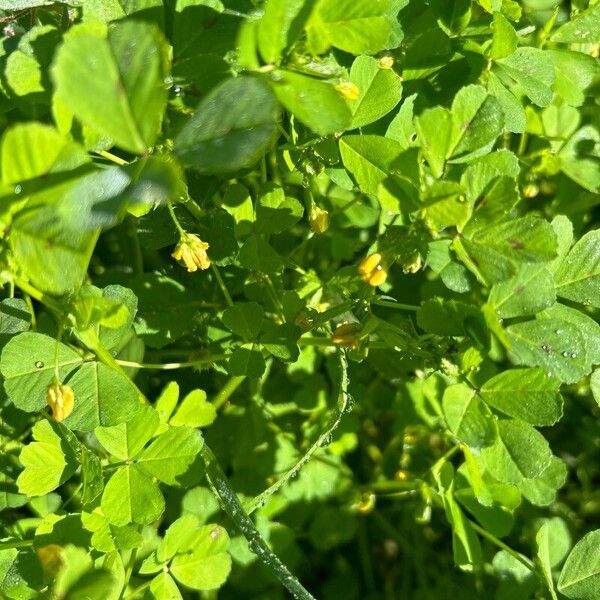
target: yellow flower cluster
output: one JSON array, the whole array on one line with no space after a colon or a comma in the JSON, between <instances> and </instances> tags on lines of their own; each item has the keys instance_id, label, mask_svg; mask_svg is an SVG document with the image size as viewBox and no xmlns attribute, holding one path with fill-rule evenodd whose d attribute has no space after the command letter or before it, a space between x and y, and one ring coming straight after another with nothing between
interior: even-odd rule
<instances>
[{"instance_id":1,"label":"yellow flower cluster","mask_svg":"<svg viewBox=\"0 0 600 600\"><path fill-rule=\"evenodd\" d=\"M53 419L58 422L61 422L65 419L72 413L74 406L74 394L73 390L70 386L61 384L55 381L47 387L46 398L47 403L51 409Z\"/></svg>"},{"instance_id":2,"label":"yellow flower cluster","mask_svg":"<svg viewBox=\"0 0 600 600\"><path fill-rule=\"evenodd\" d=\"M171 256L177 260L181 265L186 267L188 272L194 272L199 269L204 270L209 268L211 263L206 251L209 247L209 244L203 241L197 236L193 234L185 233L181 237Z\"/></svg>"},{"instance_id":3,"label":"yellow flower cluster","mask_svg":"<svg viewBox=\"0 0 600 600\"><path fill-rule=\"evenodd\" d=\"M380 253L373 253L362 260L359 265L358 270L363 280L370 285L374 287L380 286L386 281L388 273L387 270L382 263L383 258Z\"/></svg>"}]
</instances>

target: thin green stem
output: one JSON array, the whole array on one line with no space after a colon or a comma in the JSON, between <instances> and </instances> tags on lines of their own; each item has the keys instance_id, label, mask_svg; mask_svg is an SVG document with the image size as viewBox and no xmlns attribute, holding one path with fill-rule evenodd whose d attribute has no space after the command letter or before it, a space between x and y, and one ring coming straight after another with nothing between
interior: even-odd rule
<instances>
[{"instance_id":1,"label":"thin green stem","mask_svg":"<svg viewBox=\"0 0 600 600\"><path fill-rule=\"evenodd\" d=\"M228 306L231 307L234 305L232 298L226 286L218 268L214 263L211 263L211 267L216 280L222 292Z\"/></svg>"},{"instance_id":2,"label":"thin green stem","mask_svg":"<svg viewBox=\"0 0 600 600\"><path fill-rule=\"evenodd\" d=\"M471 520L467 520L472 528L482 536L493 544L505 551L522 564L534 574L539 577L539 574L533 562L526 558L489 532Z\"/></svg>"},{"instance_id":3,"label":"thin green stem","mask_svg":"<svg viewBox=\"0 0 600 600\"><path fill-rule=\"evenodd\" d=\"M232 376L228 381L221 389L217 394L213 400L213 404L217 410L223 406L227 402L231 396L235 391L243 382L247 378L244 376Z\"/></svg>"},{"instance_id":4,"label":"thin green stem","mask_svg":"<svg viewBox=\"0 0 600 600\"><path fill-rule=\"evenodd\" d=\"M350 405L350 397L348 393L348 367L347 358L344 351L340 349L339 353L341 373L340 381L340 385L337 398L337 404L332 417L327 426L305 453L291 468L272 485L260 494L247 503L245 507L246 511L250 514L260 507L264 505L267 500L284 486L288 481L296 476L299 472L310 460L317 451L319 449L329 444L333 434Z\"/></svg>"},{"instance_id":5,"label":"thin green stem","mask_svg":"<svg viewBox=\"0 0 600 600\"><path fill-rule=\"evenodd\" d=\"M160 370L175 370L185 368L201 367L210 364L227 359L229 355L223 354L221 355L215 355L199 360L183 362L161 363L150 363L124 360L120 359L115 359L115 362L119 365L125 367L130 367L143 369Z\"/></svg>"},{"instance_id":6,"label":"thin green stem","mask_svg":"<svg viewBox=\"0 0 600 600\"><path fill-rule=\"evenodd\" d=\"M26 281L18 277L14 277L14 284L22 290L22 291L41 303L58 315L60 315L64 312L63 307L57 300L43 293Z\"/></svg>"},{"instance_id":7,"label":"thin green stem","mask_svg":"<svg viewBox=\"0 0 600 600\"><path fill-rule=\"evenodd\" d=\"M109 152L105 151L97 151L96 154L120 166L123 166L129 164L128 161L125 160Z\"/></svg>"},{"instance_id":8,"label":"thin green stem","mask_svg":"<svg viewBox=\"0 0 600 600\"><path fill-rule=\"evenodd\" d=\"M205 465L207 480L213 492L220 501L224 511L239 529L248 542L250 549L254 552L267 568L271 570L296 600L315 600L314 598L271 550L242 506L237 496L231 487L227 478L209 447L205 443L201 449L200 453Z\"/></svg>"},{"instance_id":9,"label":"thin green stem","mask_svg":"<svg viewBox=\"0 0 600 600\"><path fill-rule=\"evenodd\" d=\"M379 306L401 310L412 311L418 311L420 307L419 306L400 303L393 301L379 299L375 298L370 300L370 303Z\"/></svg>"},{"instance_id":10,"label":"thin green stem","mask_svg":"<svg viewBox=\"0 0 600 600\"><path fill-rule=\"evenodd\" d=\"M205 212L193 199L188 196L182 201L182 204L194 218L198 221L204 216Z\"/></svg>"},{"instance_id":11,"label":"thin green stem","mask_svg":"<svg viewBox=\"0 0 600 600\"><path fill-rule=\"evenodd\" d=\"M128 595L123 597L123 600L132 600L137 597L138 597L140 593L146 590L151 585L152 581L153 580L148 580L136 588L131 591Z\"/></svg>"},{"instance_id":12,"label":"thin green stem","mask_svg":"<svg viewBox=\"0 0 600 600\"><path fill-rule=\"evenodd\" d=\"M184 236L186 232L185 231L182 226L178 218L175 213L172 202L168 202L167 205L169 213L174 224L178 231L181 236Z\"/></svg>"},{"instance_id":13,"label":"thin green stem","mask_svg":"<svg viewBox=\"0 0 600 600\"><path fill-rule=\"evenodd\" d=\"M33 540L10 540L6 541L0 541L0 551L8 549L19 548L24 548L33 546Z\"/></svg>"}]
</instances>

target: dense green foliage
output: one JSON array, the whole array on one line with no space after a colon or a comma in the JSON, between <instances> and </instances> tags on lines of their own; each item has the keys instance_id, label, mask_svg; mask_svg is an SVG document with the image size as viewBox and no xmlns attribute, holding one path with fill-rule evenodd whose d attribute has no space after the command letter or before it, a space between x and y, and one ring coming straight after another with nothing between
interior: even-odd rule
<instances>
[{"instance_id":1,"label":"dense green foliage","mask_svg":"<svg viewBox=\"0 0 600 600\"><path fill-rule=\"evenodd\" d=\"M11 599L45 598L70 599L286 598L353 599L600 599L600 433L600 229L596 229L600 195L600 3L596 0L214 0L0 0L3 35L0 51L0 373L3 381L0 408L0 597Z\"/></svg>"}]
</instances>

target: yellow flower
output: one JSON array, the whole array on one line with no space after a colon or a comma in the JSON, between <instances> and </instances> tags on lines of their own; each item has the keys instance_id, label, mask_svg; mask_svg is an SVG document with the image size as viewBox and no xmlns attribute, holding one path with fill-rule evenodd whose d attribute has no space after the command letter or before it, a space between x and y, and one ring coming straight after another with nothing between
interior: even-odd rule
<instances>
[{"instance_id":1,"label":"yellow flower","mask_svg":"<svg viewBox=\"0 0 600 600\"><path fill-rule=\"evenodd\" d=\"M53 419L58 422L61 422L65 419L72 413L74 405L74 393L71 387L67 385L63 385L55 381L48 386L46 393L46 400L51 409Z\"/></svg>"},{"instance_id":2,"label":"yellow flower","mask_svg":"<svg viewBox=\"0 0 600 600\"><path fill-rule=\"evenodd\" d=\"M188 272L194 272L199 269L204 270L209 268L211 263L206 251L209 247L209 244L203 241L197 236L193 234L185 233L181 237L174 251L171 256L177 260L181 264L187 268Z\"/></svg>"},{"instance_id":3,"label":"yellow flower","mask_svg":"<svg viewBox=\"0 0 600 600\"><path fill-rule=\"evenodd\" d=\"M358 99L360 95L360 91L358 87L354 83L347 81L343 81L335 85L335 88L345 99L353 101Z\"/></svg>"},{"instance_id":4,"label":"yellow flower","mask_svg":"<svg viewBox=\"0 0 600 600\"><path fill-rule=\"evenodd\" d=\"M313 204L310 210L308 219L311 230L315 233L318 234L324 233L329 227L329 215L328 211L321 208Z\"/></svg>"},{"instance_id":5,"label":"yellow flower","mask_svg":"<svg viewBox=\"0 0 600 600\"><path fill-rule=\"evenodd\" d=\"M358 270L363 280L370 285L374 287L380 286L386 281L388 273L382 262L383 256L379 253L375 253L368 256L361 261L359 265Z\"/></svg>"}]
</instances>

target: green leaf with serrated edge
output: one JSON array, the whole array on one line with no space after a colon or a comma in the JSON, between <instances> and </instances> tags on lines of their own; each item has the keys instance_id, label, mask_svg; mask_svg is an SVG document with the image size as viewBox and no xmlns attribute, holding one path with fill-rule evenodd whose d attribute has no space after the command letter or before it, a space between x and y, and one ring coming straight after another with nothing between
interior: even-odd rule
<instances>
[{"instance_id":1,"label":"green leaf with serrated edge","mask_svg":"<svg viewBox=\"0 0 600 600\"><path fill-rule=\"evenodd\" d=\"M148 474L170 485L178 485L179 477L185 473L195 460L202 446L203 442L201 435L198 431L189 427L173 427L155 438L142 452L137 459L137 465Z\"/></svg>"},{"instance_id":2,"label":"green leaf with serrated edge","mask_svg":"<svg viewBox=\"0 0 600 600\"><path fill-rule=\"evenodd\" d=\"M480 448L491 443L494 439L495 433L492 418L486 411L475 391L465 384L456 384L448 387L444 392L442 403L445 417L451 432L462 442L473 448Z\"/></svg>"},{"instance_id":3,"label":"green leaf with serrated edge","mask_svg":"<svg viewBox=\"0 0 600 600\"><path fill-rule=\"evenodd\" d=\"M234 183L228 187L223 196L221 207L229 213L234 219L236 224L235 229L236 238L243 238L252 231L255 219L252 199L247 188L239 183Z\"/></svg>"},{"instance_id":4,"label":"green leaf with serrated edge","mask_svg":"<svg viewBox=\"0 0 600 600\"><path fill-rule=\"evenodd\" d=\"M135 523L143 525L151 523L159 518L165 509L165 502L157 483L149 476L142 472L136 467L131 464L118 469L109 480L105 487L101 502L102 510L110 523L119 526Z\"/></svg>"},{"instance_id":5,"label":"green leaf with serrated edge","mask_svg":"<svg viewBox=\"0 0 600 600\"><path fill-rule=\"evenodd\" d=\"M177 585L169 573L165 572L161 572L151 582L148 591L149 597L154 600L181 600L182 598L181 594Z\"/></svg>"},{"instance_id":6,"label":"green leaf with serrated edge","mask_svg":"<svg viewBox=\"0 0 600 600\"><path fill-rule=\"evenodd\" d=\"M557 240L557 256L548 266L548 268L554 275L573 244L574 234L573 225L569 218L563 215L558 215L550 222L556 234Z\"/></svg>"},{"instance_id":7,"label":"green leaf with serrated edge","mask_svg":"<svg viewBox=\"0 0 600 600\"><path fill-rule=\"evenodd\" d=\"M52 72L57 95L63 99L82 123L90 125L113 140L119 146L128 151L141 154L153 145L160 130L167 99L165 79L169 73L168 47L161 33L155 26L137 21L120 21L108 27L97 22L75 26L69 32L54 61ZM132 47L131 39L136 41Z\"/></svg>"},{"instance_id":8,"label":"green leaf with serrated edge","mask_svg":"<svg viewBox=\"0 0 600 600\"><path fill-rule=\"evenodd\" d=\"M521 133L525 131L527 124L525 109L522 103L504 84L500 78L495 75L491 70L488 77L487 88L490 94L494 96L498 101L504 114L504 126L507 131L515 133Z\"/></svg>"},{"instance_id":9,"label":"green leaf with serrated edge","mask_svg":"<svg viewBox=\"0 0 600 600\"><path fill-rule=\"evenodd\" d=\"M393 35L395 31L396 19L393 13L390 0L320 0L309 24L309 43L318 44L317 53L322 53L332 46L356 55L363 54L374 54L388 48Z\"/></svg>"},{"instance_id":10,"label":"green leaf with serrated edge","mask_svg":"<svg viewBox=\"0 0 600 600\"><path fill-rule=\"evenodd\" d=\"M137 526L133 525L117 526L110 524L106 517L102 513L101 508L96 508L92 513L81 512L81 520L83 525L88 531L92 532L91 545L96 549L103 552L111 552L117 550L127 550L139 547L142 542L142 537Z\"/></svg>"},{"instance_id":11,"label":"green leaf with serrated edge","mask_svg":"<svg viewBox=\"0 0 600 600\"><path fill-rule=\"evenodd\" d=\"M492 475L501 482L518 484L525 479L531 479L539 476L550 463L552 458L552 454L547 441L539 432L525 422L517 420L499 420L497 424L498 430L498 436L494 444L482 450L482 457L487 468Z\"/></svg>"},{"instance_id":12,"label":"green leaf with serrated edge","mask_svg":"<svg viewBox=\"0 0 600 600\"><path fill-rule=\"evenodd\" d=\"M514 519L510 511L497 503L490 506L485 506L480 503L475 496L474 491L469 487L455 490L455 497L463 508L469 513L489 532L498 537L504 537L510 532L514 524Z\"/></svg>"},{"instance_id":13,"label":"green leaf with serrated edge","mask_svg":"<svg viewBox=\"0 0 600 600\"><path fill-rule=\"evenodd\" d=\"M79 466L75 452L75 449L63 434L61 425L42 420L36 423L32 430L33 441L22 449L19 459L24 469L17 479L17 483L20 492L30 496L39 496L49 493L70 478L75 472Z\"/></svg>"},{"instance_id":14,"label":"green leaf with serrated edge","mask_svg":"<svg viewBox=\"0 0 600 600\"><path fill-rule=\"evenodd\" d=\"M193 546L191 545L187 548L188 552L177 554L173 559L170 565L170 572L177 581L190 588L198 590L209 590L219 588L225 581L231 569L231 558L227 551L229 544L229 537L224 529L217 525L205 525L194 536Z\"/></svg>"},{"instance_id":15,"label":"green leaf with serrated edge","mask_svg":"<svg viewBox=\"0 0 600 600\"><path fill-rule=\"evenodd\" d=\"M555 274L557 294L561 297L586 305L600 307L600 231L596 230L589 232L579 239L557 267Z\"/></svg>"},{"instance_id":16,"label":"green leaf with serrated edge","mask_svg":"<svg viewBox=\"0 0 600 600\"><path fill-rule=\"evenodd\" d=\"M98 20L107 22L119 19L129 15L133 15L137 18L151 20L154 15L158 16L163 12L157 8L163 9L161 0L87 0L82 4L84 20ZM157 18L160 23L162 18Z\"/></svg>"},{"instance_id":17,"label":"green leaf with serrated edge","mask_svg":"<svg viewBox=\"0 0 600 600\"><path fill-rule=\"evenodd\" d=\"M548 373L566 383L575 383L590 372L591 366L587 354L584 337L578 328L566 321L554 319L541 319L514 324L508 327L506 331L510 344L508 351L510 360L517 365L534 366L542 367Z\"/></svg>"},{"instance_id":18,"label":"green leaf with serrated edge","mask_svg":"<svg viewBox=\"0 0 600 600\"><path fill-rule=\"evenodd\" d=\"M479 394L488 405L511 417L523 420L533 425L542 426L555 424L562 417L563 401L559 393L560 381L554 377L549 377L545 370L538 368L529 369L510 369L500 373L490 379L481 387Z\"/></svg>"},{"instance_id":19,"label":"green leaf with serrated edge","mask_svg":"<svg viewBox=\"0 0 600 600\"><path fill-rule=\"evenodd\" d=\"M381 62L369 56L359 56L354 60L350 72L350 81L356 85L359 91L359 96L357 100L349 100L349 105L352 112L352 122L350 128L359 128L376 121L391 111L399 103L402 93L401 79L392 68L382 66Z\"/></svg>"},{"instance_id":20,"label":"green leaf with serrated edge","mask_svg":"<svg viewBox=\"0 0 600 600\"><path fill-rule=\"evenodd\" d=\"M559 28L551 37L552 42L581 44L590 43L596 43L600 37L600 7L596 4L574 15L573 18Z\"/></svg>"},{"instance_id":21,"label":"green leaf with serrated edge","mask_svg":"<svg viewBox=\"0 0 600 600\"><path fill-rule=\"evenodd\" d=\"M281 70L275 72L271 81L272 88L282 106L302 123L319 135L323 136L343 131L350 126L351 118L351 112L343 96L332 83L294 72Z\"/></svg>"},{"instance_id":22,"label":"green leaf with serrated edge","mask_svg":"<svg viewBox=\"0 0 600 600\"><path fill-rule=\"evenodd\" d=\"M283 188L269 185L262 190L255 207L255 230L260 233L272 234L281 232L291 227L301 219L305 209L297 199L285 195Z\"/></svg>"},{"instance_id":23,"label":"green leaf with serrated edge","mask_svg":"<svg viewBox=\"0 0 600 600\"><path fill-rule=\"evenodd\" d=\"M568 556L561 572L558 584L558 590L567 597L579 600L592 600L596 598L598 589L600 585L600 530L596 530L587 534L577 543Z\"/></svg>"},{"instance_id":24,"label":"green leaf with serrated edge","mask_svg":"<svg viewBox=\"0 0 600 600\"><path fill-rule=\"evenodd\" d=\"M196 515L190 514L184 514L173 522L169 527L156 551L156 560L162 562L167 562L180 551L185 551L192 546L199 531L202 525Z\"/></svg>"},{"instance_id":25,"label":"green leaf with serrated edge","mask_svg":"<svg viewBox=\"0 0 600 600\"><path fill-rule=\"evenodd\" d=\"M565 536L568 541L569 535L568 530L560 518L545 521L536 533L536 551L538 560L548 589L553 600L557 600L552 573L552 568L558 561L552 556L553 550L561 541ZM560 530L556 531L557 526ZM568 546L565 553L568 552Z\"/></svg>"},{"instance_id":26,"label":"green leaf with serrated edge","mask_svg":"<svg viewBox=\"0 0 600 600\"><path fill-rule=\"evenodd\" d=\"M501 318L506 318L533 315L551 306L556 300L556 295L554 279L549 270L543 265L523 265L517 269L516 274L508 280L495 284L492 288L488 301L496 310Z\"/></svg>"},{"instance_id":27,"label":"green leaf with serrated edge","mask_svg":"<svg viewBox=\"0 0 600 600\"><path fill-rule=\"evenodd\" d=\"M14 184L48 174L69 171L89 161L89 157L81 146L59 134L53 127L40 123L32 122L13 126L3 134L0 149L2 182L6 184Z\"/></svg>"},{"instance_id":28,"label":"green leaf with serrated edge","mask_svg":"<svg viewBox=\"0 0 600 600\"><path fill-rule=\"evenodd\" d=\"M391 173L393 161L401 154L402 148L399 143L387 138L371 135L353 135L342 137L339 142L340 152L344 166L353 176L363 192L376 196L378 192L379 185Z\"/></svg>"},{"instance_id":29,"label":"green leaf with serrated edge","mask_svg":"<svg viewBox=\"0 0 600 600\"><path fill-rule=\"evenodd\" d=\"M264 317L264 309L258 303L252 302L247 303L239 303L234 306L227 308L223 313L222 318L223 322L228 329L237 335L247 340L252 340L257 337L261 329Z\"/></svg>"},{"instance_id":30,"label":"green leaf with serrated edge","mask_svg":"<svg viewBox=\"0 0 600 600\"><path fill-rule=\"evenodd\" d=\"M161 425L162 426L167 424L174 411L179 399L179 386L176 381L172 381L166 384L158 398L155 405L155 409L159 416Z\"/></svg>"},{"instance_id":31,"label":"green leaf with serrated edge","mask_svg":"<svg viewBox=\"0 0 600 600\"><path fill-rule=\"evenodd\" d=\"M217 414L215 406L207 400L206 392L202 390L194 390L186 395L178 407L176 412L170 419L169 423L173 426L206 427L212 424L216 418Z\"/></svg>"},{"instance_id":32,"label":"green leaf with serrated edge","mask_svg":"<svg viewBox=\"0 0 600 600\"><path fill-rule=\"evenodd\" d=\"M537 477L533 479L525 479L518 483L517 485L523 496L526 499L532 504L536 506L549 506L556 500L557 492L566 483L567 475L567 468L564 462L560 459L553 456L549 466Z\"/></svg>"},{"instance_id":33,"label":"green leaf with serrated edge","mask_svg":"<svg viewBox=\"0 0 600 600\"><path fill-rule=\"evenodd\" d=\"M600 325L589 315L575 308L557 303L537 315L536 319L552 319L565 321L575 326L581 334L583 338L588 362L592 364L600 364Z\"/></svg>"},{"instance_id":34,"label":"green leaf with serrated edge","mask_svg":"<svg viewBox=\"0 0 600 600\"><path fill-rule=\"evenodd\" d=\"M201 101L196 110L175 138L175 152L184 163L204 173L221 173L232 172L249 167L256 163L267 150L274 137L278 115L277 103L273 94L267 84L255 78L241 77L227 80L215 88Z\"/></svg>"},{"instance_id":35,"label":"green leaf with serrated edge","mask_svg":"<svg viewBox=\"0 0 600 600\"><path fill-rule=\"evenodd\" d=\"M110 427L97 427L94 432L98 440L105 450L119 460L128 460L136 457L153 435L159 425L159 415L155 409L143 404L132 418L125 423Z\"/></svg>"},{"instance_id":36,"label":"green leaf with serrated edge","mask_svg":"<svg viewBox=\"0 0 600 600\"><path fill-rule=\"evenodd\" d=\"M60 295L75 291L80 287L84 280L92 253L98 237L99 231L88 231L72 227L64 223L52 206L24 209L14 220L9 238L10 247L19 266L32 283L42 291L56 295Z\"/></svg>"},{"instance_id":37,"label":"green leaf with serrated edge","mask_svg":"<svg viewBox=\"0 0 600 600\"><path fill-rule=\"evenodd\" d=\"M264 12L258 24L258 47L263 60L267 63L278 63L286 47L300 34L303 24L310 15L314 2L305 0L266 0L264 7Z\"/></svg>"},{"instance_id":38,"label":"green leaf with serrated edge","mask_svg":"<svg viewBox=\"0 0 600 600\"><path fill-rule=\"evenodd\" d=\"M518 90L526 95L535 104L541 107L548 106L552 100L553 95L552 86L555 80L555 70L550 56L543 51L532 47L520 47L512 54L504 58L495 61L495 74L508 82L509 87L516 86Z\"/></svg>"}]
</instances>

